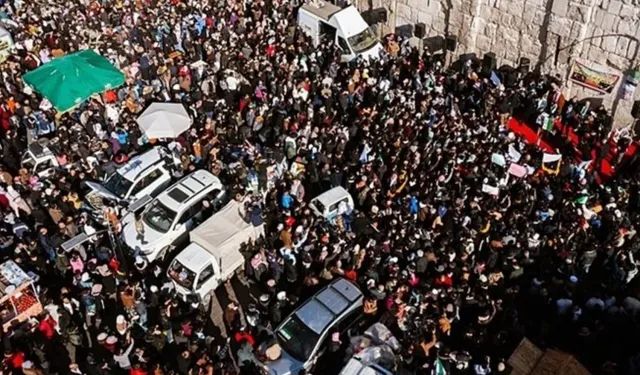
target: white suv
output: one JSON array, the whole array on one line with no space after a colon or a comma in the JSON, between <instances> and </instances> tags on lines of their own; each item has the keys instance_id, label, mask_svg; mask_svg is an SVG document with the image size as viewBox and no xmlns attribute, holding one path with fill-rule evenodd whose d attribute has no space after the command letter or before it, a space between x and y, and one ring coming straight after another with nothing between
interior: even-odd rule
<instances>
[{"instance_id":1,"label":"white suv","mask_svg":"<svg viewBox=\"0 0 640 375\"><path fill-rule=\"evenodd\" d=\"M148 205L141 214L143 234L138 233L134 216L130 214L123 219L122 239L132 254L144 256L150 263L156 259L164 259L168 252L179 243L187 242L190 231L207 219L204 215L213 213L223 207L227 200L227 195L224 187L218 178L206 170L198 170L185 177L164 191ZM203 210L203 200L210 201L213 210Z\"/></svg>"},{"instance_id":2,"label":"white suv","mask_svg":"<svg viewBox=\"0 0 640 375\"><path fill-rule=\"evenodd\" d=\"M156 147L144 153L131 158L129 162L118 169L101 184L94 182L84 182L91 190L85 197L85 202L90 208L94 217L102 222L102 215L103 199L115 201L132 203L145 196L155 197L170 185L172 178L171 170L177 166L177 162L171 152L161 147Z\"/></svg>"}]
</instances>

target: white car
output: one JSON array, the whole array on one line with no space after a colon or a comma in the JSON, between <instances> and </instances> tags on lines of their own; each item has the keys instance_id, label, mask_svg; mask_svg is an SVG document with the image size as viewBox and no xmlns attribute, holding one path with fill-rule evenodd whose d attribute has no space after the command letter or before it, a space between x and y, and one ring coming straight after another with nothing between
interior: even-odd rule
<instances>
[{"instance_id":1,"label":"white car","mask_svg":"<svg viewBox=\"0 0 640 375\"><path fill-rule=\"evenodd\" d=\"M281 349L281 356L275 360L266 363L269 375L296 375L302 370L310 371L324 352L331 337L330 332L345 333L362 317L363 295L356 285L345 279L337 278L302 305L284 320L275 330L275 338Z\"/></svg>"},{"instance_id":2,"label":"white car","mask_svg":"<svg viewBox=\"0 0 640 375\"><path fill-rule=\"evenodd\" d=\"M98 219L102 218L103 199L111 200L111 201L132 203L145 196L155 197L170 185L172 177L171 170L175 167L177 162L169 151L161 147L156 147L144 153L131 158L129 162L119 168L101 184L94 182L84 182L91 191L85 195L85 203L91 208L93 216Z\"/></svg>"},{"instance_id":3,"label":"white car","mask_svg":"<svg viewBox=\"0 0 640 375\"><path fill-rule=\"evenodd\" d=\"M203 201L208 200L212 206L212 212L219 210L226 202L226 191L219 179L208 171L198 170L185 177L156 197L144 210L141 214L143 233L138 233L134 216L130 214L123 219L122 240L132 254L144 256L149 262L159 259L164 259L168 252L179 243L187 242L189 232L208 218L204 216L208 210L203 210Z\"/></svg>"}]
</instances>

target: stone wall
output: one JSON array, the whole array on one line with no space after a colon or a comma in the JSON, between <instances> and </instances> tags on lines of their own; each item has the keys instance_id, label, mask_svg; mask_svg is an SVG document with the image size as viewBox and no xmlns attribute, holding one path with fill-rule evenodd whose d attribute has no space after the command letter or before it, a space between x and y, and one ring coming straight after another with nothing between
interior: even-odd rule
<instances>
[{"instance_id":1,"label":"stone wall","mask_svg":"<svg viewBox=\"0 0 640 375\"><path fill-rule=\"evenodd\" d=\"M620 98L619 91L628 73L637 68L639 59L640 21L640 0L358 0L357 6L362 10L384 7L388 9L388 23L382 27L388 32L396 28L423 22L427 25L428 37L450 35L456 35L458 39L456 54L475 53L480 59L486 52L494 52L498 58L498 66L509 65L516 67L520 58L525 56L531 60L531 69L538 68L544 73L557 74L565 80L574 61L578 60L592 67L617 72L622 75L621 82L611 95L603 95L568 81L564 87L565 96L583 98L591 97L601 99L615 114L616 126L624 126L633 122L630 112L634 100L640 99L640 88L635 91L634 98L628 101Z\"/></svg>"}]
</instances>

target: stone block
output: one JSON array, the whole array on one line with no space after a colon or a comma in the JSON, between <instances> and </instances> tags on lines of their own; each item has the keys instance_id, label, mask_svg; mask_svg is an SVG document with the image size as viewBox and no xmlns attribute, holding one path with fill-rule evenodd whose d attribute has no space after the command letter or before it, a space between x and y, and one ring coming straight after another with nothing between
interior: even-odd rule
<instances>
[{"instance_id":1,"label":"stone block","mask_svg":"<svg viewBox=\"0 0 640 375\"><path fill-rule=\"evenodd\" d=\"M606 13L600 26L603 30L610 32L616 31L618 22L619 22L619 18L616 14L610 13Z\"/></svg>"},{"instance_id":2,"label":"stone block","mask_svg":"<svg viewBox=\"0 0 640 375\"><path fill-rule=\"evenodd\" d=\"M629 46L629 39L624 37L622 37L618 38L615 54L626 57L628 48Z\"/></svg>"},{"instance_id":3,"label":"stone block","mask_svg":"<svg viewBox=\"0 0 640 375\"><path fill-rule=\"evenodd\" d=\"M601 9L606 10L608 8L609 4L609 0L597 0L597 6Z\"/></svg>"},{"instance_id":4,"label":"stone block","mask_svg":"<svg viewBox=\"0 0 640 375\"><path fill-rule=\"evenodd\" d=\"M500 19L501 25L503 25L509 27L513 26L514 24L514 16L508 13L504 12L504 14L503 12Z\"/></svg>"},{"instance_id":5,"label":"stone block","mask_svg":"<svg viewBox=\"0 0 640 375\"><path fill-rule=\"evenodd\" d=\"M399 16L398 15L395 19L395 25L396 27L413 24L412 20Z\"/></svg>"},{"instance_id":6,"label":"stone block","mask_svg":"<svg viewBox=\"0 0 640 375\"><path fill-rule=\"evenodd\" d=\"M616 31L619 33L627 35L634 35L637 29L637 28L631 20L620 19L618 23Z\"/></svg>"},{"instance_id":7,"label":"stone block","mask_svg":"<svg viewBox=\"0 0 640 375\"><path fill-rule=\"evenodd\" d=\"M492 23L499 24L501 21L502 13L501 11L497 9L493 9L488 20Z\"/></svg>"},{"instance_id":8,"label":"stone block","mask_svg":"<svg viewBox=\"0 0 640 375\"><path fill-rule=\"evenodd\" d=\"M533 24L537 26L542 26L544 22L545 15L545 11L543 10L537 10L536 9L535 14L533 21Z\"/></svg>"},{"instance_id":9,"label":"stone block","mask_svg":"<svg viewBox=\"0 0 640 375\"><path fill-rule=\"evenodd\" d=\"M545 6L545 1L541 0L526 0L525 7L526 11L529 12L534 10L531 8L541 8Z\"/></svg>"},{"instance_id":10,"label":"stone block","mask_svg":"<svg viewBox=\"0 0 640 375\"><path fill-rule=\"evenodd\" d=\"M575 40L581 39L581 36L583 27L587 27L587 25L577 22L573 22L572 24L570 33L569 38Z\"/></svg>"},{"instance_id":11,"label":"stone block","mask_svg":"<svg viewBox=\"0 0 640 375\"><path fill-rule=\"evenodd\" d=\"M488 20L490 20L491 14L495 9L487 5L482 5L480 8L479 14L478 16L483 19Z\"/></svg>"},{"instance_id":12,"label":"stone block","mask_svg":"<svg viewBox=\"0 0 640 375\"><path fill-rule=\"evenodd\" d=\"M549 24L549 30L554 33L563 37L569 36L571 28L571 22L568 18L552 15Z\"/></svg>"},{"instance_id":13,"label":"stone block","mask_svg":"<svg viewBox=\"0 0 640 375\"><path fill-rule=\"evenodd\" d=\"M637 56L640 52L639 53L639 48L638 41L633 39L629 39L629 43L626 55L627 59L634 60L635 60Z\"/></svg>"},{"instance_id":14,"label":"stone block","mask_svg":"<svg viewBox=\"0 0 640 375\"><path fill-rule=\"evenodd\" d=\"M589 13L589 9L587 6L581 5L570 5L568 12L568 18L575 21L582 23L586 23L588 20Z\"/></svg>"},{"instance_id":15,"label":"stone block","mask_svg":"<svg viewBox=\"0 0 640 375\"><path fill-rule=\"evenodd\" d=\"M496 36L496 32L498 27L497 24L491 23L486 25L484 31L484 35L491 39L494 39Z\"/></svg>"},{"instance_id":16,"label":"stone block","mask_svg":"<svg viewBox=\"0 0 640 375\"><path fill-rule=\"evenodd\" d=\"M516 17L517 18L521 18L524 10L524 1L520 0L521 1L516 1L512 2L510 7L506 10L506 12Z\"/></svg>"},{"instance_id":17,"label":"stone block","mask_svg":"<svg viewBox=\"0 0 640 375\"><path fill-rule=\"evenodd\" d=\"M622 18L625 19L630 20L635 18L637 14L637 8L631 5L623 4L619 13Z\"/></svg>"},{"instance_id":18,"label":"stone block","mask_svg":"<svg viewBox=\"0 0 640 375\"><path fill-rule=\"evenodd\" d=\"M604 62L606 59L607 52L602 49L601 48L592 46L589 50L588 57L589 61L600 62Z\"/></svg>"},{"instance_id":19,"label":"stone block","mask_svg":"<svg viewBox=\"0 0 640 375\"><path fill-rule=\"evenodd\" d=\"M617 69L626 69L629 63L626 57L627 56L619 56L615 54L608 54L607 57L606 62L611 66Z\"/></svg>"},{"instance_id":20,"label":"stone block","mask_svg":"<svg viewBox=\"0 0 640 375\"><path fill-rule=\"evenodd\" d=\"M607 12L605 10L598 8L594 10L592 18L592 22L596 25L601 25Z\"/></svg>"},{"instance_id":21,"label":"stone block","mask_svg":"<svg viewBox=\"0 0 640 375\"><path fill-rule=\"evenodd\" d=\"M491 38L488 37L483 35L478 35L476 39L476 48L478 48L484 51L489 51L491 50L492 42Z\"/></svg>"},{"instance_id":22,"label":"stone block","mask_svg":"<svg viewBox=\"0 0 640 375\"><path fill-rule=\"evenodd\" d=\"M396 9L396 13L398 18L402 18L404 20L409 21L406 23L413 23L414 19L414 9L412 6L404 4L398 3Z\"/></svg>"},{"instance_id":23,"label":"stone block","mask_svg":"<svg viewBox=\"0 0 640 375\"><path fill-rule=\"evenodd\" d=\"M615 53L616 51L617 41L618 37L610 36L608 37L603 37L602 41L601 48L608 52Z\"/></svg>"},{"instance_id":24,"label":"stone block","mask_svg":"<svg viewBox=\"0 0 640 375\"><path fill-rule=\"evenodd\" d=\"M433 19L434 17L429 13L421 11L419 11L418 14L418 22L423 22L428 27L433 23Z\"/></svg>"},{"instance_id":25,"label":"stone block","mask_svg":"<svg viewBox=\"0 0 640 375\"><path fill-rule=\"evenodd\" d=\"M557 15L561 16L565 16L567 13L569 5L569 0L553 0L552 8L552 12Z\"/></svg>"},{"instance_id":26,"label":"stone block","mask_svg":"<svg viewBox=\"0 0 640 375\"><path fill-rule=\"evenodd\" d=\"M607 9L609 12L610 13L615 14L619 14L620 11L623 5L621 1L617 0L610 0L609 5Z\"/></svg>"},{"instance_id":27,"label":"stone block","mask_svg":"<svg viewBox=\"0 0 640 375\"><path fill-rule=\"evenodd\" d=\"M526 10L522 15L522 21L523 25L527 25L531 26L534 22L535 15L536 15L535 11L531 10Z\"/></svg>"}]
</instances>

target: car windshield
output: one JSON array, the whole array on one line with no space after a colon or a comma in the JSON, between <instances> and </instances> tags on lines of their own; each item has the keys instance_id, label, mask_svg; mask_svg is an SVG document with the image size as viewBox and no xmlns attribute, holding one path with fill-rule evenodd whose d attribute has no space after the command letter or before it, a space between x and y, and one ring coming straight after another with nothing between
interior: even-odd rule
<instances>
[{"instance_id":1,"label":"car windshield","mask_svg":"<svg viewBox=\"0 0 640 375\"><path fill-rule=\"evenodd\" d=\"M175 212L165 206L156 199L151 205L151 206L143 215L143 221L148 225L155 230L159 232L166 233L169 229L175 218L176 214Z\"/></svg>"},{"instance_id":2,"label":"car windshield","mask_svg":"<svg viewBox=\"0 0 640 375\"><path fill-rule=\"evenodd\" d=\"M169 269L169 274L172 279L177 283L183 287L190 289L193 287L195 278L195 273L184 266L177 260L175 260Z\"/></svg>"},{"instance_id":3,"label":"car windshield","mask_svg":"<svg viewBox=\"0 0 640 375\"><path fill-rule=\"evenodd\" d=\"M104 187L113 194L121 199L124 199L129 190L133 183L122 176L121 174L116 172L109 177L104 184Z\"/></svg>"},{"instance_id":4,"label":"car windshield","mask_svg":"<svg viewBox=\"0 0 640 375\"><path fill-rule=\"evenodd\" d=\"M360 53L367 50L377 43L378 41L375 35L369 27L360 33L356 35L349 37L348 41L351 47L355 53Z\"/></svg>"},{"instance_id":5,"label":"car windshield","mask_svg":"<svg viewBox=\"0 0 640 375\"><path fill-rule=\"evenodd\" d=\"M314 332L308 327L295 315L293 315L283 324L281 328L277 330L277 338L280 346L290 355L297 360L303 362L307 360L311 355L319 339L319 335Z\"/></svg>"}]
</instances>

